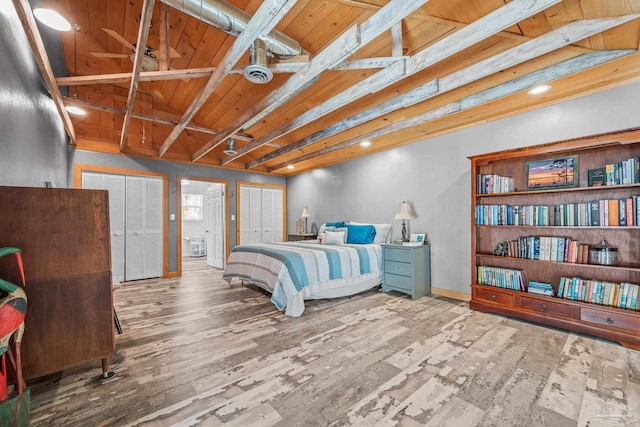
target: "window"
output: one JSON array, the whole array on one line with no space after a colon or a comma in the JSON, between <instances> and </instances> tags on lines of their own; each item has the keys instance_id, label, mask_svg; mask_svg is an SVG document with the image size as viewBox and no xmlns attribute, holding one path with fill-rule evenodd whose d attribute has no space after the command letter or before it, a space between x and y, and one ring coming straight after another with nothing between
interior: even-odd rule
<instances>
[{"instance_id":1,"label":"window","mask_svg":"<svg viewBox=\"0 0 640 427\"><path fill-rule=\"evenodd\" d=\"M202 208L203 202L203 194L191 194L187 193L182 195L182 208L183 220L199 221L203 220L203 212Z\"/></svg>"}]
</instances>

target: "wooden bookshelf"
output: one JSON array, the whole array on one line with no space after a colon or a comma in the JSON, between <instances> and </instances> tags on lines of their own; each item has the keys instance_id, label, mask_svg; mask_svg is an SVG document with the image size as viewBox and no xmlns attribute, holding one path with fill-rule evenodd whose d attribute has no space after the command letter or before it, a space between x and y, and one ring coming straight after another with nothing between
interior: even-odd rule
<instances>
[{"instance_id":1,"label":"wooden bookshelf","mask_svg":"<svg viewBox=\"0 0 640 427\"><path fill-rule=\"evenodd\" d=\"M640 349L640 311L535 294L479 284L477 276L478 265L523 270L526 281L552 283L556 295L561 277L577 277L604 281L640 284L640 223L627 226L556 226L476 225L476 206L481 205L540 205L544 206L587 203L595 200L632 198L640 195L640 182L598 187L588 187L588 170L640 156L640 128L624 131L481 155L471 157L471 213L472 217L471 262L472 292L470 307L475 310L500 314L616 341L625 346ZM492 253L499 243L529 236L567 237L584 244L597 245L604 237L610 246L617 247L623 262L615 266L537 260L524 258L496 256ZM570 156L578 155L577 186L569 187L527 190L527 163ZM481 194L476 177L481 174L513 177L514 191L507 193Z\"/></svg>"}]
</instances>

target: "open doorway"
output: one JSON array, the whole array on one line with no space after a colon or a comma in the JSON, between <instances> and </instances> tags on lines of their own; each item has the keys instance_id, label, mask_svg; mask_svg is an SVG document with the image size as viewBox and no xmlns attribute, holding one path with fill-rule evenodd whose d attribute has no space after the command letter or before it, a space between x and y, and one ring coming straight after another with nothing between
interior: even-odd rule
<instances>
[{"instance_id":1,"label":"open doorway","mask_svg":"<svg viewBox=\"0 0 640 427\"><path fill-rule=\"evenodd\" d=\"M186 259L191 261L201 260L202 264L219 269L224 269L228 246L226 212L227 201L226 192L227 183L222 181L210 180L203 178L179 177L180 199L180 264L182 268L182 261Z\"/></svg>"}]
</instances>

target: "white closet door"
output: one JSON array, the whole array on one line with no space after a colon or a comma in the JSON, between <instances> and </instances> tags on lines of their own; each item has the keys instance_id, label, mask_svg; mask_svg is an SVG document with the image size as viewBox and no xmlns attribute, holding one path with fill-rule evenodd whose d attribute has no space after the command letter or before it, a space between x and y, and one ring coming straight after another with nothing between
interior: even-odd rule
<instances>
[{"instance_id":1,"label":"white closet door","mask_svg":"<svg viewBox=\"0 0 640 427\"><path fill-rule=\"evenodd\" d=\"M271 189L273 201L272 208L272 242L283 242L283 191L280 189Z\"/></svg>"},{"instance_id":2,"label":"white closet door","mask_svg":"<svg viewBox=\"0 0 640 427\"><path fill-rule=\"evenodd\" d=\"M249 243L260 243L262 240L262 205L261 201L262 197L262 188L250 187L250 192L249 197L250 201L249 206L249 214L250 234Z\"/></svg>"},{"instance_id":3,"label":"white closet door","mask_svg":"<svg viewBox=\"0 0 640 427\"><path fill-rule=\"evenodd\" d=\"M262 189L262 201L261 205L262 231L261 242L273 242L273 217L272 213L273 209L273 190L269 189Z\"/></svg>"},{"instance_id":4,"label":"white closet door","mask_svg":"<svg viewBox=\"0 0 640 427\"><path fill-rule=\"evenodd\" d=\"M106 174L106 187L109 192L111 238L112 275L114 280L121 281L125 280L125 177L121 175Z\"/></svg>"},{"instance_id":5,"label":"white closet door","mask_svg":"<svg viewBox=\"0 0 640 427\"><path fill-rule=\"evenodd\" d=\"M82 172L82 188L89 189L104 189L108 190L110 218L112 273L113 280L117 281L121 281L125 280L124 273L125 235L124 233L125 221L125 179L123 175L88 172Z\"/></svg>"},{"instance_id":6,"label":"white closet door","mask_svg":"<svg viewBox=\"0 0 640 427\"><path fill-rule=\"evenodd\" d=\"M163 181L159 178L145 177L144 205L144 245L143 268L143 274L145 278L158 277L162 276L163 254Z\"/></svg>"},{"instance_id":7,"label":"white closet door","mask_svg":"<svg viewBox=\"0 0 640 427\"><path fill-rule=\"evenodd\" d=\"M240 202L238 218L239 220L239 240L238 244L246 244L250 243L251 230L250 223L250 213L251 215L250 206L250 187L241 185L240 188L239 200Z\"/></svg>"},{"instance_id":8,"label":"white closet door","mask_svg":"<svg viewBox=\"0 0 640 427\"><path fill-rule=\"evenodd\" d=\"M145 178L136 176L126 176L126 244L125 267L125 280L137 280L145 278L144 271L144 258L145 244L144 240L145 218L144 214L145 198Z\"/></svg>"}]
</instances>

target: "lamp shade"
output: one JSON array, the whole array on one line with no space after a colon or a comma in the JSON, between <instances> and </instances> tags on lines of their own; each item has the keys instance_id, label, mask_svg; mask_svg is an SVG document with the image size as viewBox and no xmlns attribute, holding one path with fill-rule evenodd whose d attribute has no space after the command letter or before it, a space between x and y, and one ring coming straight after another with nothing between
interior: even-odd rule
<instances>
[{"instance_id":1,"label":"lamp shade","mask_svg":"<svg viewBox=\"0 0 640 427\"><path fill-rule=\"evenodd\" d=\"M302 213L301 217L303 218L307 218L310 217L310 213L308 208L309 207L305 206Z\"/></svg>"},{"instance_id":2,"label":"lamp shade","mask_svg":"<svg viewBox=\"0 0 640 427\"><path fill-rule=\"evenodd\" d=\"M413 219L416 217L415 216L412 209L410 205L403 201L398 207L397 211L395 215L394 219L400 219L404 220L409 219Z\"/></svg>"}]
</instances>

